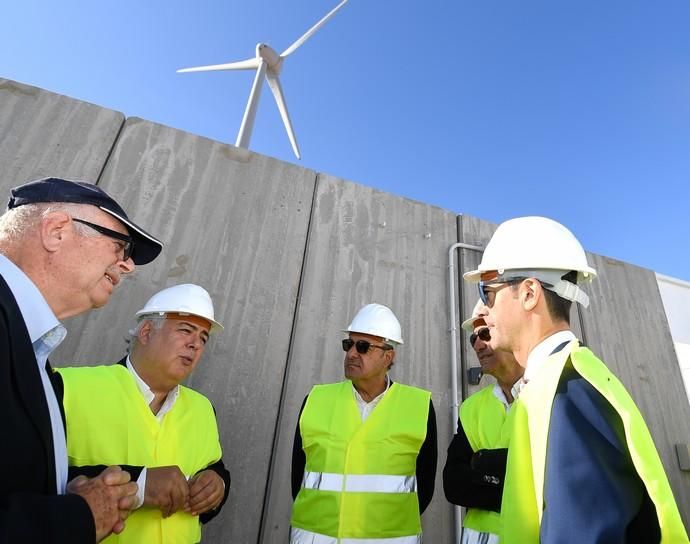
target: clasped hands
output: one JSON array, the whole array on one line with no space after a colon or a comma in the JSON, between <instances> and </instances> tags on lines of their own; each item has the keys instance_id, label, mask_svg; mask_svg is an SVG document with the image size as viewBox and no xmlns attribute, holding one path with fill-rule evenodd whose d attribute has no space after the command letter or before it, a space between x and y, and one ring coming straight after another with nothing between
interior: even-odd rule
<instances>
[{"instance_id":1,"label":"clasped hands","mask_svg":"<svg viewBox=\"0 0 690 544\"><path fill-rule=\"evenodd\" d=\"M191 515L198 515L218 507L222 501L224 494L224 483L221 477L213 470L204 470L198 473L188 480L177 466L147 468L144 502L145 506L155 507L161 510L163 517L168 517L178 511L183 510Z\"/></svg>"},{"instance_id":2,"label":"clasped hands","mask_svg":"<svg viewBox=\"0 0 690 544\"><path fill-rule=\"evenodd\" d=\"M224 482L218 474L211 470L203 470L188 480L177 466L147 468L144 505L159 508L165 518L182 509L191 515L197 515L219 507L224 495ZM112 533L120 534L124 529L127 516L136 505L137 483L130 481L130 474L117 466L110 466L94 478L79 475L67 484L67 493L81 496L87 503L93 515L97 541L99 542Z\"/></svg>"},{"instance_id":3,"label":"clasped hands","mask_svg":"<svg viewBox=\"0 0 690 544\"><path fill-rule=\"evenodd\" d=\"M117 466L110 466L97 476L92 478L81 476L76 477L67 484L67 493L81 496L87 503L93 516L97 541L99 542L112 533L120 534L124 529L125 521L136 502L137 484L130 481L130 474Z\"/></svg>"}]
</instances>

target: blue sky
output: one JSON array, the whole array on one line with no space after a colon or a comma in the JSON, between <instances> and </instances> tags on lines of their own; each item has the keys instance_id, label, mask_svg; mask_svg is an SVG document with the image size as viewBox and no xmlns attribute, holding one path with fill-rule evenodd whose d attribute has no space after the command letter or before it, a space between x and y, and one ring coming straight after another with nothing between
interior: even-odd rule
<instances>
[{"instance_id":1,"label":"blue sky","mask_svg":"<svg viewBox=\"0 0 690 544\"><path fill-rule=\"evenodd\" d=\"M522 215L546 215L568 225L588 250L690 281L690 3L685 0L453 1L350 0L344 8L286 62L281 80L303 158L300 165L399 195L495 222ZM177 68L237 61L253 56L256 42L265 41L281 52L335 5L338 0L166 0L123 0L108 2L26 0L4 4L0 25L0 75L227 143L234 143L253 78L252 72L175 73ZM250 149L290 162L295 160L269 89L264 87Z\"/></svg>"}]
</instances>

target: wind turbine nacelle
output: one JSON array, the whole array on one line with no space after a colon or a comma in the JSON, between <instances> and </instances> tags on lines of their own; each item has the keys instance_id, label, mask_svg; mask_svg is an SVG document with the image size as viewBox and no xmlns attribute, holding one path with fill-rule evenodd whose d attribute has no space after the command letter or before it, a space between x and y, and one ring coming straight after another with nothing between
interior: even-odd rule
<instances>
[{"instance_id":1,"label":"wind turbine nacelle","mask_svg":"<svg viewBox=\"0 0 690 544\"><path fill-rule=\"evenodd\" d=\"M349 1L341 0L338 5L284 51L280 55L266 43L257 43L255 57L243 61L181 69L177 72L199 72L225 70L257 70L235 145L242 148L248 148L254 123L259 98L264 76L273 94L295 155L299 160L300 154L288 112L279 77L285 58L293 53L300 47L340 9Z\"/></svg>"},{"instance_id":2,"label":"wind turbine nacelle","mask_svg":"<svg viewBox=\"0 0 690 544\"><path fill-rule=\"evenodd\" d=\"M268 69L276 73L280 70L282 63L282 59L278 53L271 47L267 44L263 43L259 43L256 47L256 56L262 59L266 62Z\"/></svg>"}]
</instances>

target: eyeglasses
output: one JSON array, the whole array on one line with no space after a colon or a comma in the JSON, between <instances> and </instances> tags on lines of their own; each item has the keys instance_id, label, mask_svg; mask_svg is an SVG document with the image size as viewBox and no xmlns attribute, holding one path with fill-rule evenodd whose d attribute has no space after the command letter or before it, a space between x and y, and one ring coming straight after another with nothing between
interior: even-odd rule
<instances>
[{"instance_id":1,"label":"eyeglasses","mask_svg":"<svg viewBox=\"0 0 690 544\"><path fill-rule=\"evenodd\" d=\"M470 343L473 348L478 338L482 340L482 341L487 342L491 339L490 331L488 327L484 327L475 332L470 335Z\"/></svg>"},{"instance_id":2,"label":"eyeglasses","mask_svg":"<svg viewBox=\"0 0 690 544\"><path fill-rule=\"evenodd\" d=\"M481 281L478 284L479 297L484 305L489 308L493 307L496 297L496 293L505 287L521 282L524 278L515 278L502 282L491 281L487 282Z\"/></svg>"},{"instance_id":3,"label":"eyeglasses","mask_svg":"<svg viewBox=\"0 0 690 544\"><path fill-rule=\"evenodd\" d=\"M129 236L107 228L84 220L72 217L73 221L83 224L89 227L103 235L119 241L123 252L122 260L127 261L132 255L134 246L133 239Z\"/></svg>"},{"instance_id":4,"label":"eyeglasses","mask_svg":"<svg viewBox=\"0 0 690 544\"><path fill-rule=\"evenodd\" d=\"M349 338L347 338L342 340L342 347L345 352L348 352L354 345L357 352L361 354L366 354L370 348L376 348L381 349L385 351L394 349L390 346L386 345L381 345L381 346L372 344L368 341L364 340L359 340L355 341Z\"/></svg>"}]
</instances>

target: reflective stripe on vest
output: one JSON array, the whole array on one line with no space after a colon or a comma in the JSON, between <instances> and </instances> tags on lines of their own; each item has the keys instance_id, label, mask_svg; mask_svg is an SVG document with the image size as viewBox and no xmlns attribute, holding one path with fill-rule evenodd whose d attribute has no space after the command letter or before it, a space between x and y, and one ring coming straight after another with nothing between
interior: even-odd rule
<instances>
[{"instance_id":1,"label":"reflective stripe on vest","mask_svg":"<svg viewBox=\"0 0 690 544\"><path fill-rule=\"evenodd\" d=\"M416 488L416 460L426 435L430 398L430 392L396 383L392 385L364 423L355 402L352 383L346 381L335 384L315 386L309 394L300 418L299 429L306 460L303 484L293 504L291 527L344 542L348 539L381 539L388 543L392 537L416 537L422 532Z\"/></svg>"},{"instance_id":2,"label":"reflective stripe on vest","mask_svg":"<svg viewBox=\"0 0 690 544\"><path fill-rule=\"evenodd\" d=\"M622 384L590 350L573 341L566 348L551 356L540 372L523 391L511 410L515 411L513 433L510 444L501 512L503 526L507 528L501 543L538 544L542 515L546 456L551 409L560 377L567 362L605 398L621 419L630 456L637 472L656 508L663 544L688 543L688 538L663 467L649 430L633 400Z\"/></svg>"},{"instance_id":3,"label":"reflective stripe on vest","mask_svg":"<svg viewBox=\"0 0 690 544\"><path fill-rule=\"evenodd\" d=\"M507 448L510 441L510 432L512 428L512 410L507 413L503 402L497 398L494 392L494 385L489 385L466 399L459 408L459 415L461 424L470 445L475 452L482 449L494 449ZM501 530L500 514L494 511L475 508L468 508L463 521L463 527L470 528L481 533L491 533L499 536Z\"/></svg>"},{"instance_id":4,"label":"reflective stripe on vest","mask_svg":"<svg viewBox=\"0 0 690 544\"><path fill-rule=\"evenodd\" d=\"M367 492L390 493L408 493L417 491L416 476L376 475L349 474L345 475L331 473L305 472L302 485L305 489L317 489L322 491Z\"/></svg>"},{"instance_id":5,"label":"reflective stripe on vest","mask_svg":"<svg viewBox=\"0 0 690 544\"><path fill-rule=\"evenodd\" d=\"M59 369L64 381L64 407L66 416L69 465L102 465L125 464L151 467L177 465L184 474L193 475L221 458L221 452L215 416L210 401L200 394L181 385L175 404L159 423L146 403L130 372L123 365L116 364L108 366L67 368ZM201 541L200 519L181 510L164 519L160 509L144 507L133 511L126 521L125 530L118 535L112 534L104 542L108 544L187 544Z\"/></svg>"},{"instance_id":6,"label":"reflective stripe on vest","mask_svg":"<svg viewBox=\"0 0 690 544\"><path fill-rule=\"evenodd\" d=\"M421 535L387 538L338 538L320 534L297 528L292 528L290 540L291 544L421 544Z\"/></svg>"}]
</instances>

